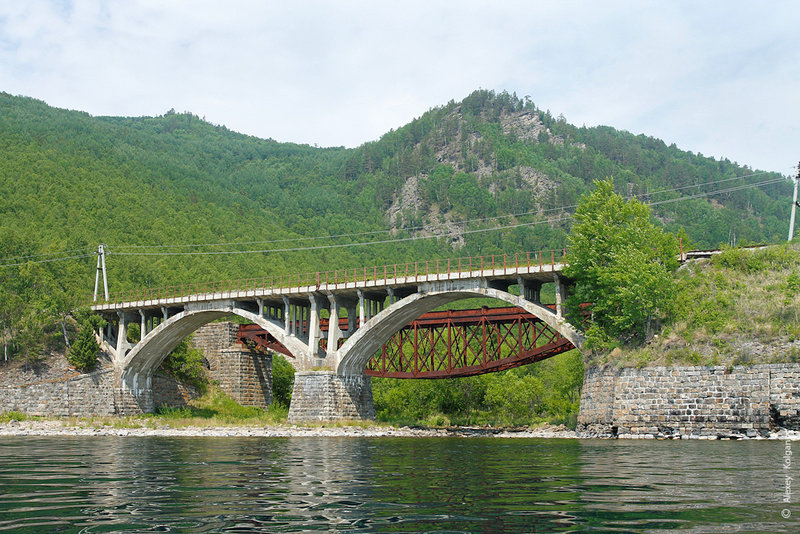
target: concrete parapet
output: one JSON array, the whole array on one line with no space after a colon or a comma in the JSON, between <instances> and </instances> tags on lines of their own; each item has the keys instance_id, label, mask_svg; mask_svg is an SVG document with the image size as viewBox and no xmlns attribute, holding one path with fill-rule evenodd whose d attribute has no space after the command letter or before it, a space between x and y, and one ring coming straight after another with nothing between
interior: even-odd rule
<instances>
[{"instance_id":1,"label":"concrete parapet","mask_svg":"<svg viewBox=\"0 0 800 534\"><path fill-rule=\"evenodd\" d=\"M365 375L339 375L330 371L297 371L295 375L291 404L288 417L289 423L337 421L342 420L370 420L375 418L372 390L370 377Z\"/></svg>"}]
</instances>

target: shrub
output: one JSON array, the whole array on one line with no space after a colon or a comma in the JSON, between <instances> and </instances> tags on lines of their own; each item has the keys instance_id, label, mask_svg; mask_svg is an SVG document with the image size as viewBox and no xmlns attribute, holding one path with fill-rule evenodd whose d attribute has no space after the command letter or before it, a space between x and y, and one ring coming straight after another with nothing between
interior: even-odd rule
<instances>
[{"instance_id":1,"label":"shrub","mask_svg":"<svg viewBox=\"0 0 800 534\"><path fill-rule=\"evenodd\" d=\"M186 338L177 345L164 360L161 365L160 369L177 380L193 386L203 391L208 383L208 379L205 370L205 359L201 351L189 345L189 338Z\"/></svg>"},{"instance_id":2,"label":"shrub","mask_svg":"<svg viewBox=\"0 0 800 534\"><path fill-rule=\"evenodd\" d=\"M103 326L105 321L97 315L86 315L80 325L76 339L70 348L67 353L67 358L70 363L79 370L87 373L96 367L100 348L95 335L95 331Z\"/></svg>"},{"instance_id":3,"label":"shrub","mask_svg":"<svg viewBox=\"0 0 800 534\"><path fill-rule=\"evenodd\" d=\"M285 407L289 407L291 401L294 379L294 369L291 364L286 361L283 357L275 355L272 360L273 366L273 374L272 378L273 392L273 402Z\"/></svg>"}]
</instances>

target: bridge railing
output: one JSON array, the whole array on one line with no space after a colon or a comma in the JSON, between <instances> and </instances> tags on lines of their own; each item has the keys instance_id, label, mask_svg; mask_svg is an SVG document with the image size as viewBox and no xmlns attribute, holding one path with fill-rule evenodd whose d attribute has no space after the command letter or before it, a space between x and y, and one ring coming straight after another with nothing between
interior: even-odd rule
<instances>
[{"instance_id":1,"label":"bridge railing","mask_svg":"<svg viewBox=\"0 0 800 534\"><path fill-rule=\"evenodd\" d=\"M107 301L97 302L102 304L160 300L197 295L229 294L253 291L281 291L299 287L319 287L323 285L342 285L374 282L375 283L401 279L417 281L429 279L433 276L443 279L448 279L457 274L488 270L509 272L524 267L528 268L535 267L542 271L554 270L556 264L565 263L567 252L566 248L533 252L441 259L366 267L273 276L266 276L214 282L191 283L155 288L149 288L111 293ZM88 298L91 305L93 296Z\"/></svg>"}]
</instances>

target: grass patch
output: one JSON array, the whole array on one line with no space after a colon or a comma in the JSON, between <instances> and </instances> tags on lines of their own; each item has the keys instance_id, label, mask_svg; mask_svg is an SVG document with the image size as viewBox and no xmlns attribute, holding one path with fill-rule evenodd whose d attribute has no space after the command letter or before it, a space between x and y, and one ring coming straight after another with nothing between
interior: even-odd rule
<instances>
[{"instance_id":1,"label":"grass patch","mask_svg":"<svg viewBox=\"0 0 800 534\"><path fill-rule=\"evenodd\" d=\"M18 411L8 411L0 414L0 423L7 423L11 421L26 421L29 417L28 415Z\"/></svg>"},{"instance_id":2,"label":"grass patch","mask_svg":"<svg viewBox=\"0 0 800 534\"><path fill-rule=\"evenodd\" d=\"M249 426L260 426L285 423L288 416L288 408L274 402L265 410L255 407L247 407L239 404L217 386L211 384L204 395L183 407L161 407L157 409L156 414L150 415L154 420L174 426L230 426L234 425Z\"/></svg>"},{"instance_id":3,"label":"grass patch","mask_svg":"<svg viewBox=\"0 0 800 534\"><path fill-rule=\"evenodd\" d=\"M597 363L612 363L620 367L667 366L673 365L728 366L797 361L797 349L790 345L800 338L800 245L786 244L760 249L728 249L710 259L688 263L676 273L675 311L660 333L642 347L622 347L613 353L597 356Z\"/></svg>"}]
</instances>

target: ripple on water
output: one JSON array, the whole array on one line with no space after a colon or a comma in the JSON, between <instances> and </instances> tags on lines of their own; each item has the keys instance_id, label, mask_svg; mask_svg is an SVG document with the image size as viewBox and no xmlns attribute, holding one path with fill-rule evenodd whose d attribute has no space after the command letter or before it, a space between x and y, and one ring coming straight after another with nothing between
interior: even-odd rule
<instances>
[{"instance_id":1,"label":"ripple on water","mask_svg":"<svg viewBox=\"0 0 800 534\"><path fill-rule=\"evenodd\" d=\"M142 531L204 532L292 532L333 529L347 531L551 532L588 529L618 532L648 532L680 529L697 532L740 531L794 532L800 530L793 504L788 505L793 515L782 519L784 443L780 442L647 442L469 438L194 438L120 437L55 438L9 437L0 442L0 530L18 532L95 532Z\"/></svg>"}]
</instances>

